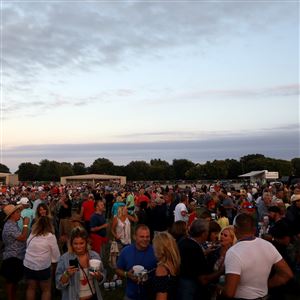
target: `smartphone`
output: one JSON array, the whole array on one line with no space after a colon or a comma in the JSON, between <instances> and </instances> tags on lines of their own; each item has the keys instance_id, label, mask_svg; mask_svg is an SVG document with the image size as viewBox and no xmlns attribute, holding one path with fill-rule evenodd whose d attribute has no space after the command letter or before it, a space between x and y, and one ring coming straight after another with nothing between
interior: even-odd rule
<instances>
[{"instance_id":1,"label":"smartphone","mask_svg":"<svg viewBox=\"0 0 300 300\"><path fill-rule=\"evenodd\" d=\"M73 266L77 268L78 268L79 263L78 265L78 259L76 258L74 259L70 259L69 262L69 266Z\"/></svg>"}]
</instances>

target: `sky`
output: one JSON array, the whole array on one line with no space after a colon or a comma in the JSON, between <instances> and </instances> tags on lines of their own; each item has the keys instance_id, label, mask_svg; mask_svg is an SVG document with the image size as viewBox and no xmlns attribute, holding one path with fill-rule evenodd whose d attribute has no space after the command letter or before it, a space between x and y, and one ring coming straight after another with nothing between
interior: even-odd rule
<instances>
[{"instance_id":1,"label":"sky","mask_svg":"<svg viewBox=\"0 0 300 300\"><path fill-rule=\"evenodd\" d=\"M108 158L116 165L125 165L132 161L160 158L171 163L173 159L187 158L196 163L229 158L238 159L244 155L258 153L274 158L289 159L300 157L299 58L299 1L293 1L61 1L9 1L1 0L1 137L0 161L14 173L22 162L38 163L43 159L55 160L61 162L82 162L89 166L98 158Z\"/></svg>"}]
</instances>

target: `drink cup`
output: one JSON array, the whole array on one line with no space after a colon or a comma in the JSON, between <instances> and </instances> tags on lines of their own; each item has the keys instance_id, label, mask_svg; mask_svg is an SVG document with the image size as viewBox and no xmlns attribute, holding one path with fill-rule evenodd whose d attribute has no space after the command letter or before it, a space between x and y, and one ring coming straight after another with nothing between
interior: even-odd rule
<instances>
[{"instance_id":1,"label":"drink cup","mask_svg":"<svg viewBox=\"0 0 300 300\"><path fill-rule=\"evenodd\" d=\"M138 277L141 276L142 271L144 271L144 267L140 265L137 265L133 266L133 269L134 275Z\"/></svg>"},{"instance_id":2,"label":"drink cup","mask_svg":"<svg viewBox=\"0 0 300 300\"><path fill-rule=\"evenodd\" d=\"M116 286L116 283L112 281L112 282L109 283L111 289L114 290Z\"/></svg>"},{"instance_id":3,"label":"drink cup","mask_svg":"<svg viewBox=\"0 0 300 300\"><path fill-rule=\"evenodd\" d=\"M93 273L99 271L101 268L101 261L97 259L93 259L89 260L89 271Z\"/></svg>"},{"instance_id":4,"label":"drink cup","mask_svg":"<svg viewBox=\"0 0 300 300\"><path fill-rule=\"evenodd\" d=\"M108 282L104 282L104 288L105 290L109 290L110 287L110 283Z\"/></svg>"},{"instance_id":5,"label":"drink cup","mask_svg":"<svg viewBox=\"0 0 300 300\"><path fill-rule=\"evenodd\" d=\"M122 285L122 280L121 279L117 279L116 282L117 287L123 286Z\"/></svg>"}]
</instances>

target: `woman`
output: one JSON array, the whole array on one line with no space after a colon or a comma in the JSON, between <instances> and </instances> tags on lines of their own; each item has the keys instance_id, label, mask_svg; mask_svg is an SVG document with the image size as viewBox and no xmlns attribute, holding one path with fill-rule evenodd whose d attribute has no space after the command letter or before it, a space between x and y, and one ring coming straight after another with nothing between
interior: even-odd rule
<instances>
[{"instance_id":1,"label":"woman","mask_svg":"<svg viewBox=\"0 0 300 300\"><path fill-rule=\"evenodd\" d=\"M39 204L38 204L35 215L35 217L32 222L32 226L33 226L35 222L36 222L39 217L44 216L49 216L49 217L51 216L50 211L48 205L43 202Z\"/></svg>"},{"instance_id":2,"label":"woman","mask_svg":"<svg viewBox=\"0 0 300 300\"><path fill-rule=\"evenodd\" d=\"M185 238L186 238L188 234L187 223L184 221L180 220L175 222L174 222L171 227L169 231L169 232L173 237L176 241L177 245Z\"/></svg>"},{"instance_id":3,"label":"woman","mask_svg":"<svg viewBox=\"0 0 300 300\"><path fill-rule=\"evenodd\" d=\"M219 236L221 229L220 225L215 221L210 221L209 224L209 228L207 240L203 243L201 244L204 254L207 255L215 250L216 250L216 246L218 245L219 240Z\"/></svg>"},{"instance_id":4,"label":"woman","mask_svg":"<svg viewBox=\"0 0 300 300\"><path fill-rule=\"evenodd\" d=\"M117 215L118 209L120 206L125 206L125 204L122 197L120 195L118 196L117 196L115 201L112 207L111 213L114 218Z\"/></svg>"},{"instance_id":5,"label":"woman","mask_svg":"<svg viewBox=\"0 0 300 300\"><path fill-rule=\"evenodd\" d=\"M131 244L131 226L130 221L135 222L139 221L138 220L137 216L134 215L132 216L128 214L128 211L126 206L119 206L118 209L117 214L113 219L112 226L111 230L112 234L118 243L119 245L119 250L120 250L125 246Z\"/></svg>"},{"instance_id":6,"label":"woman","mask_svg":"<svg viewBox=\"0 0 300 300\"><path fill-rule=\"evenodd\" d=\"M88 234L84 228L80 227L77 227L72 230L69 243L69 251L60 257L56 272L56 287L62 291L62 300L82 300L95 299L102 300L99 284L99 281L104 281L104 274L99 271L89 272L89 261L92 259L100 260L99 255L95 252L88 249Z\"/></svg>"},{"instance_id":7,"label":"woman","mask_svg":"<svg viewBox=\"0 0 300 300\"><path fill-rule=\"evenodd\" d=\"M218 247L216 246L213 252L211 252L207 255L207 259L209 267L209 268L212 273L221 269L221 268L224 264L225 256L228 249L237 242L237 238L236 238L234 230L234 226L230 225L230 226L225 227L221 230L219 238L220 240L220 246ZM217 289L217 285L216 287L217 282L216 282L210 286L211 294L212 295L211 299L215 299L216 297Z\"/></svg>"},{"instance_id":8,"label":"woman","mask_svg":"<svg viewBox=\"0 0 300 300\"><path fill-rule=\"evenodd\" d=\"M221 205L218 209L218 214L219 216L217 222L221 227L221 228L225 228L225 227L229 226L229 220L227 216L226 209L222 206Z\"/></svg>"},{"instance_id":9,"label":"woman","mask_svg":"<svg viewBox=\"0 0 300 300\"><path fill-rule=\"evenodd\" d=\"M208 256L208 260L211 267L214 271L218 270L220 266L224 263L225 256L228 249L237 242L237 239L235 235L234 228L231 224L230 226L224 227L220 232L219 238L220 242L220 246L211 253Z\"/></svg>"},{"instance_id":10,"label":"woman","mask_svg":"<svg viewBox=\"0 0 300 300\"><path fill-rule=\"evenodd\" d=\"M25 253L27 236L29 223L29 218L23 218L23 227L22 232L19 228L17 222L21 217L21 213L22 205L14 206L16 205L9 204L4 207L4 212L6 216L4 220L5 223L3 228L2 235L3 243L4 245L3 260L1 268L1 274L5 279L5 285L7 293L7 299L12 300L16 299L17 288L18 282L22 279L23 275L23 261Z\"/></svg>"},{"instance_id":11,"label":"woman","mask_svg":"<svg viewBox=\"0 0 300 300\"><path fill-rule=\"evenodd\" d=\"M153 244L154 252L158 262L157 267L155 271L155 275L153 279L153 289L155 293L155 300L159 300L176 299L176 289L177 277L179 273L180 265L180 256L178 248L175 240L169 233L165 232L159 232L154 235Z\"/></svg>"},{"instance_id":12,"label":"woman","mask_svg":"<svg viewBox=\"0 0 300 300\"><path fill-rule=\"evenodd\" d=\"M26 299L29 300L34 300L37 287L39 286L41 290L41 300L51 300L51 263L57 263L60 256L60 254L56 238L54 234L54 229L52 223L52 219L46 215L37 218L27 242L27 247L24 262L24 271L27 282Z\"/></svg>"},{"instance_id":13,"label":"woman","mask_svg":"<svg viewBox=\"0 0 300 300\"><path fill-rule=\"evenodd\" d=\"M130 221L135 222L139 221L138 220L137 216L133 215L134 216L128 215L128 211L127 206L120 206L119 205L117 214L113 219L111 230L112 234L115 239L112 243L110 250L110 256L109 258L110 264L112 268L116 268L116 264L117 258L119 254L122 249L123 248L128 245L131 244L131 225Z\"/></svg>"}]
</instances>

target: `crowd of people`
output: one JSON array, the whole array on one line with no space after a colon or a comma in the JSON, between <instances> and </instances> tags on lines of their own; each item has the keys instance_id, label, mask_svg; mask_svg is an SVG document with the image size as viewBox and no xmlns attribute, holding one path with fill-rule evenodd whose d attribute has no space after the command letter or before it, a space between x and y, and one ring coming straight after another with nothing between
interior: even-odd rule
<instances>
[{"instance_id":1,"label":"crowd of people","mask_svg":"<svg viewBox=\"0 0 300 300\"><path fill-rule=\"evenodd\" d=\"M62 185L51 183L47 184L21 184L17 186L2 186L0 191L1 267L1 274L5 280L7 299L16 300L20 280L26 279L26 300L36 299L37 289L42 300L53 299L53 291L59 291L61 299L78 300L103 299L100 286L113 276L126 282L124 300L190 300L239 299L287 299L292 295L299 295L300 275L300 186L246 184L238 189L218 183L185 186L138 183L121 186L117 184L99 183L94 186L86 184ZM101 267L91 271L91 260L101 260Z\"/></svg>"}]
</instances>

